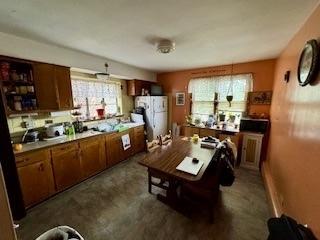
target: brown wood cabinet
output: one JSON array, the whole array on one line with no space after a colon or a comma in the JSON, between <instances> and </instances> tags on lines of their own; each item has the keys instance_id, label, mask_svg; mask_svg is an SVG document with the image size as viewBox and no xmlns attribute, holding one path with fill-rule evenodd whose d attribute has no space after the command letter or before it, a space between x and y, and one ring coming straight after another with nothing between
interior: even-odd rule
<instances>
[{"instance_id":1,"label":"brown wood cabinet","mask_svg":"<svg viewBox=\"0 0 320 240\"><path fill-rule=\"evenodd\" d=\"M135 154L141 152L145 150L145 143L146 145L144 130L144 126L138 126L133 129L133 145L132 143L133 149L133 154Z\"/></svg>"},{"instance_id":2,"label":"brown wood cabinet","mask_svg":"<svg viewBox=\"0 0 320 240\"><path fill-rule=\"evenodd\" d=\"M217 137L217 133L216 130L212 129L202 128L201 127L199 131L199 135L202 139L202 137L206 137L210 136Z\"/></svg>"},{"instance_id":3,"label":"brown wood cabinet","mask_svg":"<svg viewBox=\"0 0 320 240\"><path fill-rule=\"evenodd\" d=\"M96 174L102 171L107 168L105 140L106 139L102 136L98 136L100 137L96 137L80 141L80 157L81 171L82 179L84 179Z\"/></svg>"},{"instance_id":4,"label":"brown wood cabinet","mask_svg":"<svg viewBox=\"0 0 320 240\"><path fill-rule=\"evenodd\" d=\"M35 152L24 154L16 158L17 169L20 181L24 201L26 208L40 202L55 193L55 189L52 169L51 162L50 154L49 150L40 150Z\"/></svg>"},{"instance_id":5,"label":"brown wood cabinet","mask_svg":"<svg viewBox=\"0 0 320 240\"><path fill-rule=\"evenodd\" d=\"M34 76L35 88L38 104L40 110L67 110L73 108L73 101L71 85L70 72L70 68L66 67L49 64L43 63L34 63Z\"/></svg>"},{"instance_id":6,"label":"brown wood cabinet","mask_svg":"<svg viewBox=\"0 0 320 240\"><path fill-rule=\"evenodd\" d=\"M142 89L148 90L149 94L150 93L151 87L151 83L146 81L138 80L131 80L127 81L127 94L130 96L141 96L142 94Z\"/></svg>"},{"instance_id":7,"label":"brown wood cabinet","mask_svg":"<svg viewBox=\"0 0 320 240\"><path fill-rule=\"evenodd\" d=\"M120 147L122 147L122 144L120 136L118 133L112 133L114 134L110 134L105 137L106 139L106 144L107 162L107 166L109 167L114 165L123 160L123 156L121 155L121 151Z\"/></svg>"},{"instance_id":8,"label":"brown wood cabinet","mask_svg":"<svg viewBox=\"0 0 320 240\"><path fill-rule=\"evenodd\" d=\"M85 179L104 170L108 167L112 166L128 158L134 154L143 151L145 146L144 126L139 126L122 132L92 137L69 143L62 144L49 149L39 150L21 154L15 157L24 200L26 208L40 202L54 194L57 191L61 191L76 184ZM126 134L129 134L131 142L131 148L124 151L121 137Z\"/></svg>"},{"instance_id":9,"label":"brown wood cabinet","mask_svg":"<svg viewBox=\"0 0 320 240\"><path fill-rule=\"evenodd\" d=\"M134 130L132 129L131 129L118 133L120 140L120 150L121 160L124 160L130 157L134 154L133 145L133 136ZM131 147L126 150L124 150L121 137L127 134L129 134L130 139Z\"/></svg>"},{"instance_id":10,"label":"brown wood cabinet","mask_svg":"<svg viewBox=\"0 0 320 240\"><path fill-rule=\"evenodd\" d=\"M65 189L81 181L81 170L78 143L70 143L68 144L64 144L60 146L54 147L51 149L52 159L53 171L57 190L60 191Z\"/></svg>"},{"instance_id":11,"label":"brown wood cabinet","mask_svg":"<svg viewBox=\"0 0 320 240\"><path fill-rule=\"evenodd\" d=\"M106 136L106 142L107 162L107 166L112 166L128 158L134 154L135 153L134 146L134 129L128 129L130 130L123 131L123 132L110 134ZM129 134L131 142L131 146L129 149L125 150L123 148L122 141L121 137L126 134Z\"/></svg>"},{"instance_id":12,"label":"brown wood cabinet","mask_svg":"<svg viewBox=\"0 0 320 240\"><path fill-rule=\"evenodd\" d=\"M192 137L194 134L198 134L199 136L200 132L199 128L195 127L188 126L184 126L184 136L188 137Z\"/></svg>"}]
</instances>

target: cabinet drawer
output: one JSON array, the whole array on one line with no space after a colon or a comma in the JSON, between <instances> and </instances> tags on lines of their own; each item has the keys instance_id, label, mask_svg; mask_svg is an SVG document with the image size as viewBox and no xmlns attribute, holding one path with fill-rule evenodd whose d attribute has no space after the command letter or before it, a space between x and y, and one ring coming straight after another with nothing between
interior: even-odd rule
<instances>
[{"instance_id":1,"label":"cabinet drawer","mask_svg":"<svg viewBox=\"0 0 320 240\"><path fill-rule=\"evenodd\" d=\"M19 178L22 192L24 201L26 207L29 207L37 203L38 203L52 195L55 191L52 168L50 161L50 159L45 159L42 161L34 162L34 163L23 166L17 168Z\"/></svg>"},{"instance_id":2,"label":"cabinet drawer","mask_svg":"<svg viewBox=\"0 0 320 240\"><path fill-rule=\"evenodd\" d=\"M67 144L62 144L56 147L52 147L51 150L53 155L57 155L61 154L66 151L73 151L78 149L78 143L65 143Z\"/></svg>"},{"instance_id":3,"label":"cabinet drawer","mask_svg":"<svg viewBox=\"0 0 320 240\"><path fill-rule=\"evenodd\" d=\"M41 150L37 151L29 153L25 153L16 157L16 163L17 167L20 167L45 160L50 159L50 154L49 150Z\"/></svg>"},{"instance_id":4,"label":"cabinet drawer","mask_svg":"<svg viewBox=\"0 0 320 240\"><path fill-rule=\"evenodd\" d=\"M205 129L200 129L200 137L206 137L211 136L216 137L216 131L212 129L207 129L203 128Z\"/></svg>"}]
</instances>

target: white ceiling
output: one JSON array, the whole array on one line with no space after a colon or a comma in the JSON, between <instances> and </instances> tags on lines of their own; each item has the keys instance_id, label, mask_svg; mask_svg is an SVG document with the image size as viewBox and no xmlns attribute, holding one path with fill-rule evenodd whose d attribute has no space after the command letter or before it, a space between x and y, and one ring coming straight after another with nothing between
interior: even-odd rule
<instances>
[{"instance_id":1,"label":"white ceiling","mask_svg":"<svg viewBox=\"0 0 320 240\"><path fill-rule=\"evenodd\" d=\"M318 4L319 0L194 0L113 0L106 1L100 0L54 0L50 1L36 0L1 0L0 17L0 31L40 41L70 48L112 59L146 69L159 72L226 64L233 62L242 62L276 57L286 45ZM161 55L155 51L155 39L166 38L173 39L176 43L176 51L168 55Z\"/></svg>"}]
</instances>

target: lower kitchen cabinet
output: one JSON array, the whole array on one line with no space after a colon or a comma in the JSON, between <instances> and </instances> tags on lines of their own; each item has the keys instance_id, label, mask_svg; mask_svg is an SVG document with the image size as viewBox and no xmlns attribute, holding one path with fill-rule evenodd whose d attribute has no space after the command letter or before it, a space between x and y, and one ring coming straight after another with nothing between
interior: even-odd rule
<instances>
[{"instance_id":1,"label":"lower kitchen cabinet","mask_svg":"<svg viewBox=\"0 0 320 240\"><path fill-rule=\"evenodd\" d=\"M120 147L122 147L122 144L120 135L118 133L114 133L106 136L106 148L107 162L107 166L109 167L114 165L123 160L123 156L121 156L121 151Z\"/></svg>"},{"instance_id":2,"label":"lower kitchen cabinet","mask_svg":"<svg viewBox=\"0 0 320 240\"><path fill-rule=\"evenodd\" d=\"M199 135L201 138L210 136L217 137L217 135L216 130L212 129L204 128L200 128L199 131Z\"/></svg>"},{"instance_id":3,"label":"lower kitchen cabinet","mask_svg":"<svg viewBox=\"0 0 320 240\"><path fill-rule=\"evenodd\" d=\"M199 136L200 132L200 129L196 127L188 126L184 126L184 136L188 137L192 137L194 134L198 134Z\"/></svg>"},{"instance_id":4,"label":"lower kitchen cabinet","mask_svg":"<svg viewBox=\"0 0 320 240\"><path fill-rule=\"evenodd\" d=\"M55 189L53 175L49 150L42 150L22 155L16 158L17 169L24 201L26 208L40 202L55 193Z\"/></svg>"},{"instance_id":5,"label":"lower kitchen cabinet","mask_svg":"<svg viewBox=\"0 0 320 240\"><path fill-rule=\"evenodd\" d=\"M80 157L81 171L81 175L82 179L84 179L96 174L102 171L107 167L106 155L105 138L102 136L98 136L100 137L96 137L80 141Z\"/></svg>"},{"instance_id":6,"label":"lower kitchen cabinet","mask_svg":"<svg viewBox=\"0 0 320 240\"><path fill-rule=\"evenodd\" d=\"M66 143L46 149L37 150L20 154L16 156L16 164L23 196L26 208L32 206L40 202L56 193L64 190L104 170L108 167L112 166L128 158L136 153L143 151L145 146L145 139L143 125L138 127L129 129L123 132L97 136ZM123 150L122 137L122 136L128 133L131 141L131 146L128 150Z\"/></svg>"},{"instance_id":7,"label":"lower kitchen cabinet","mask_svg":"<svg viewBox=\"0 0 320 240\"><path fill-rule=\"evenodd\" d=\"M264 134L252 133L243 133L243 142L242 149L241 162L241 166L248 168L254 169L258 170L259 169L261 150L262 142Z\"/></svg>"},{"instance_id":8,"label":"lower kitchen cabinet","mask_svg":"<svg viewBox=\"0 0 320 240\"><path fill-rule=\"evenodd\" d=\"M65 189L81 181L81 170L79 154L79 150L78 143L70 143L68 144L64 144L60 146L54 147L51 149L53 170L56 186L57 190L60 191Z\"/></svg>"},{"instance_id":9,"label":"lower kitchen cabinet","mask_svg":"<svg viewBox=\"0 0 320 240\"><path fill-rule=\"evenodd\" d=\"M118 134L120 138L120 150L121 160L124 160L130 157L134 154L133 147L133 129L130 129L119 133ZM127 135L125 134L129 134L131 147L125 150L124 150L122 142L122 136Z\"/></svg>"},{"instance_id":10,"label":"lower kitchen cabinet","mask_svg":"<svg viewBox=\"0 0 320 240\"><path fill-rule=\"evenodd\" d=\"M139 126L133 129L133 145L132 143L133 149L133 154L135 154L141 152L145 150L145 143L146 145L144 130L144 126Z\"/></svg>"},{"instance_id":11,"label":"lower kitchen cabinet","mask_svg":"<svg viewBox=\"0 0 320 240\"><path fill-rule=\"evenodd\" d=\"M135 150L134 148L135 146L134 129L130 129L119 133L116 133L110 134L105 137L106 139L106 146L107 160L107 164L108 166L112 166L128 158L134 154L135 154ZM125 134L129 134L131 145L130 149L124 150L122 142L122 136L127 135Z\"/></svg>"}]
</instances>

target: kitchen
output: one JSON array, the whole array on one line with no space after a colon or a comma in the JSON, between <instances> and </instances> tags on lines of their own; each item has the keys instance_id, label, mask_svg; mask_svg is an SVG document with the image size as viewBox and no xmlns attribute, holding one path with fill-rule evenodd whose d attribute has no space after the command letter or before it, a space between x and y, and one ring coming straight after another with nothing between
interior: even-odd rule
<instances>
[{"instance_id":1,"label":"kitchen","mask_svg":"<svg viewBox=\"0 0 320 240\"><path fill-rule=\"evenodd\" d=\"M87 3L79 1L4 1L0 13L0 149L0 209L7 213L0 220L0 231L6 240L47 240L57 236L66 239L258 239L277 238L275 228L285 220L304 232L311 231L319 237L318 192L313 190L318 186L318 136L319 30L320 9L318 0L296 1L273 1L223 2L203 0L200 4L196 2L170 2L91 1Z\"/></svg>"},{"instance_id":2,"label":"kitchen","mask_svg":"<svg viewBox=\"0 0 320 240\"><path fill-rule=\"evenodd\" d=\"M118 79L109 79L108 68L106 68L106 73L93 74L74 71L68 67L54 65L7 57L1 57L1 74L2 92L8 118L8 124L13 142L13 146L24 203L26 208L30 207L57 193L62 191L132 156L145 150L146 145L144 123L142 117L135 122L130 121L130 113L133 109L133 96L139 95L150 95L152 84L146 81L134 80L128 80L128 89L126 81ZM165 134L167 130L165 125L155 135ZM129 149L124 146L124 137L129 138ZM152 127L149 133L149 139L153 140ZM152 97L161 101L162 97ZM166 114L163 120L166 124ZM123 107L126 112L122 115ZM143 116L131 113L135 116ZM156 126L162 126L158 122ZM123 99L126 103L122 104ZM55 89L51 91L46 89ZM99 93L102 97L98 97Z\"/></svg>"}]
</instances>

